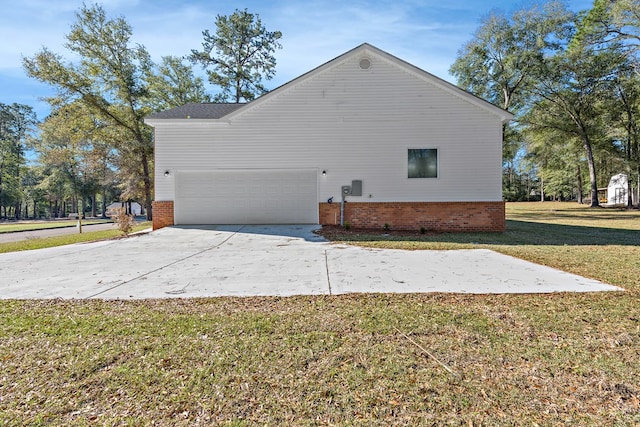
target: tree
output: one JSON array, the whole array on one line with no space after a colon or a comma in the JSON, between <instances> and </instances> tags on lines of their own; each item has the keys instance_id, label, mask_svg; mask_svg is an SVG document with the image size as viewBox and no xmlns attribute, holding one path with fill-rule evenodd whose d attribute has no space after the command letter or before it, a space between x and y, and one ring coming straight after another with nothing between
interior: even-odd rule
<instances>
[{"instance_id":1,"label":"tree","mask_svg":"<svg viewBox=\"0 0 640 427\"><path fill-rule=\"evenodd\" d=\"M45 195L44 191L40 188L40 184L44 178L42 174L42 168L37 165L26 165L22 174L22 185L24 200L24 218L29 218L29 208L32 207L32 216L34 219L40 217L45 212L42 208L42 204Z\"/></svg>"},{"instance_id":2,"label":"tree","mask_svg":"<svg viewBox=\"0 0 640 427\"><path fill-rule=\"evenodd\" d=\"M616 142L617 154L619 158L623 159L624 163L621 169L626 169L628 176L627 206L631 208L633 204L632 179L632 174L634 174L640 180L640 77L635 72L628 72L619 74L615 82L611 107L607 109L607 117L611 134ZM614 173L619 173L619 170Z\"/></svg>"},{"instance_id":3,"label":"tree","mask_svg":"<svg viewBox=\"0 0 640 427\"><path fill-rule=\"evenodd\" d=\"M517 169L516 158L521 147L522 136L518 121L528 108L530 100L530 91L536 81L537 74L544 61L545 56L562 48L559 41L563 39L573 16L561 2L551 2L541 7L535 5L529 9L518 10L510 16L495 12L486 17L474 35L473 39L464 45L450 69L451 74L456 77L458 86L473 93L499 107L514 113L514 120L503 127L503 155L506 188L513 187L514 176L513 171Z\"/></svg>"},{"instance_id":4,"label":"tree","mask_svg":"<svg viewBox=\"0 0 640 427\"><path fill-rule=\"evenodd\" d=\"M546 53L557 50L561 47L558 43L573 15L559 2L550 2L542 8L534 5L531 9L523 9L515 12L511 17L495 12L486 17L472 39L458 52L456 60L449 70L457 79L458 85L499 107L517 114L527 103L527 91L535 81L537 71L542 63Z\"/></svg>"},{"instance_id":5,"label":"tree","mask_svg":"<svg viewBox=\"0 0 640 427\"><path fill-rule=\"evenodd\" d=\"M609 43L619 43L626 48L631 55L637 55L640 44L640 3L636 0L594 0L594 4L591 10L585 15L580 24L578 33L576 37L576 42L598 45Z\"/></svg>"},{"instance_id":6,"label":"tree","mask_svg":"<svg viewBox=\"0 0 640 427\"><path fill-rule=\"evenodd\" d=\"M591 207L599 206L597 191L597 173L594 152L594 144L611 144L611 139L606 136L606 125L603 120L614 82L624 63L624 59L617 50L595 51L582 44L576 44L569 49L546 60L544 71L540 74L534 92L538 100L527 118L527 124L534 130L553 130L563 133L567 139L577 141L582 145L589 172Z\"/></svg>"},{"instance_id":7,"label":"tree","mask_svg":"<svg viewBox=\"0 0 640 427\"><path fill-rule=\"evenodd\" d=\"M26 161L25 156L25 149L29 134L36 122L36 117L31 107L16 103L9 105L0 103L0 209L5 211L3 217L7 218L7 207L13 206L16 219L20 216L21 188L21 171Z\"/></svg>"},{"instance_id":8,"label":"tree","mask_svg":"<svg viewBox=\"0 0 640 427\"><path fill-rule=\"evenodd\" d=\"M234 13L229 16L217 15L215 22L216 30L214 35L207 30L203 31L203 51L193 50L189 58L192 62L201 64L206 70L211 83L220 87L222 91L214 98L218 102L232 102L250 101L267 91L262 82L263 78L270 81L275 75L276 58L272 55L276 49L281 49L282 45L278 41L282 36L281 31L267 31L258 15L236 9Z\"/></svg>"},{"instance_id":9,"label":"tree","mask_svg":"<svg viewBox=\"0 0 640 427\"><path fill-rule=\"evenodd\" d=\"M111 126L118 135L116 147L120 156L127 156L129 162L135 162L136 166L121 170L120 174L128 174L125 179L138 182L141 189L139 196L145 199L148 219L151 217L152 183L151 175L153 154L152 130L143 123L143 118L152 111L146 103L148 93L144 78L152 66L149 55L143 45L130 46L132 30L124 18L108 19L102 7L98 5L88 6L84 5L76 15L77 21L72 25L70 33L66 35L66 47L75 56L79 57L79 63L65 62L61 56L44 48L32 58L25 58L22 63L28 75L57 88L58 96L55 102L79 102L89 111Z\"/></svg>"},{"instance_id":10,"label":"tree","mask_svg":"<svg viewBox=\"0 0 640 427\"><path fill-rule=\"evenodd\" d=\"M62 217L66 214L66 202L72 195L72 190L70 187L66 173L53 165L42 164L42 173L43 179L38 186L38 189L42 191L46 200L49 202L49 211L51 218Z\"/></svg>"},{"instance_id":11,"label":"tree","mask_svg":"<svg viewBox=\"0 0 640 427\"><path fill-rule=\"evenodd\" d=\"M40 138L37 144L40 163L50 170L56 169L71 191L73 212L84 212L86 201L91 200L92 216L96 216L95 194L102 188L106 164L112 144L105 143L105 133L110 128L106 123L102 122L80 102L76 101L68 104L63 104L55 108L52 113L40 126Z\"/></svg>"},{"instance_id":12,"label":"tree","mask_svg":"<svg viewBox=\"0 0 640 427\"><path fill-rule=\"evenodd\" d=\"M206 92L202 78L194 76L192 68L184 64L181 58L170 56L162 57L161 63L152 69L148 74L146 78L148 85L148 95L151 108L155 111L161 111L180 106L188 103L211 102L211 96Z\"/></svg>"},{"instance_id":13,"label":"tree","mask_svg":"<svg viewBox=\"0 0 640 427\"><path fill-rule=\"evenodd\" d=\"M636 0L594 0L593 8L585 14L578 27L578 32L573 43L591 45L594 49L603 50L616 49L622 51L633 66L632 71L622 73L618 78L615 89L612 93L617 101L608 112L613 127L612 131L622 146L621 150L624 154L629 181L627 206L632 207L632 172L635 172L638 185L640 187L640 158L638 115L640 108L640 97L637 89L640 72L640 3ZM637 195L640 199L640 188Z\"/></svg>"},{"instance_id":14,"label":"tree","mask_svg":"<svg viewBox=\"0 0 640 427\"><path fill-rule=\"evenodd\" d=\"M536 166L540 187L541 201L546 196L551 196L555 199L563 199L574 195L579 204L583 203L584 187L583 189L584 158L579 140L572 136L568 136L566 130L555 125L555 119L549 117L547 105L543 102L531 110L527 118L530 124L524 132L528 151L526 158Z\"/></svg>"}]
</instances>

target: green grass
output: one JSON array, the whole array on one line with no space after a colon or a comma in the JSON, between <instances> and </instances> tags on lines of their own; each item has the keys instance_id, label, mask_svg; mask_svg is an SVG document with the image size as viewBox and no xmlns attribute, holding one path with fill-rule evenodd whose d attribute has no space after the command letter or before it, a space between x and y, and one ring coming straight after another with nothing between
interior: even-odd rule
<instances>
[{"instance_id":1,"label":"green grass","mask_svg":"<svg viewBox=\"0 0 640 427\"><path fill-rule=\"evenodd\" d=\"M113 230L94 231L72 234L42 238L29 239L15 242L0 243L0 253L13 252L53 247L85 242L115 238L123 234L114 226ZM132 232L140 231L145 229L151 227L151 222L143 222L138 224L133 228Z\"/></svg>"},{"instance_id":2,"label":"green grass","mask_svg":"<svg viewBox=\"0 0 640 427\"><path fill-rule=\"evenodd\" d=\"M509 231L503 235L491 234L399 237L379 242L379 236L359 236L366 244L387 247L487 247L581 272L627 288L627 292L535 295L457 295L445 294L235 298L133 301L3 301L0 305L0 425L133 425L137 426L246 425L452 425L473 426L594 425L629 426L640 425L640 268L637 248L638 212L595 210L564 204L508 204Z\"/></svg>"},{"instance_id":3,"label":"green grass","mask_svg":"<svg viewBox=\"0 0 640 427\"><path fill-rule=\"evenodd\" d=\"M17 223L0 223L0 234L5 233L24 231L29 231L45 229L51 229L77 226L77 220L68 221L66 220L61 221L57 220L55 221L41 221L33 222L33 221ZM81 224L86 225L106 223L112 222L109 220L83 220Z\"/></svg>"}]
</instances>

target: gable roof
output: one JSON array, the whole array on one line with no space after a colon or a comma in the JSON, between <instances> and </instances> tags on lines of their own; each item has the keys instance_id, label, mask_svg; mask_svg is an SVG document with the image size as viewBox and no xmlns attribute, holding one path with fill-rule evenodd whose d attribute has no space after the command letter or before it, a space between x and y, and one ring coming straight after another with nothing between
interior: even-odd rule
<instances>
[{"instance_id":1,"label":"gable roof","mask_svg":"<svg viewBox=\"0 0 640 427\"><path fill-rule=\"evenodd\" d=\"M217 104L213 103L189 104L149 116L146 120L163 119L220 119L224 118L228 120L258 106L272 98L280 95L301 82L311 78L324 71L340 64L352 56L359 55L366 53L376 55L392 63L452 95L462 99L499 117L503 124L514 118L512 114L460 88L449 82L419 68L368 43L364 43L278 87L256 99L246 104Z\"/></svg>"}]
</instances>

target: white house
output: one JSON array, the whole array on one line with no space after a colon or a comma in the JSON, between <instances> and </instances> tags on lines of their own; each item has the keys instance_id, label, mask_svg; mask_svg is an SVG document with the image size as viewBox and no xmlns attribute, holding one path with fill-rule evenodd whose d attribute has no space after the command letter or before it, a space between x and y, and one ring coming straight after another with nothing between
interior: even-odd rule
<instances>
[{"instance_id":1,"label":"white house","mask_svg":"<svg viewBox=\"0 0 640 427\"><path fill-rule=\"evenodd\" d=\"M304 223L335 224L346 221L353 227L382 227L386 223L393 229L427 229L453 231L502 231L505 226L501 179L503 125L511 119L511 114L369 44L363 44L247 104L190 104L152 115L144 121L155 129L155 177L154 228L184 224ZM347 202L342 213L341 205L343 190Z\"/></svg>"}]
</instances>

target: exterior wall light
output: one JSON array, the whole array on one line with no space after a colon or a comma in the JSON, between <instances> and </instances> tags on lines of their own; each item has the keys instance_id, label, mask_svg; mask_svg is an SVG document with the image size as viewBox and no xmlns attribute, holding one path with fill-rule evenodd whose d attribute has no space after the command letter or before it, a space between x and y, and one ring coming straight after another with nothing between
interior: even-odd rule
<instances>
[{"instance_id":1,"label":"exterior wall light","mask_svg":"<svg viewBox=\"0 0 640 427\"><path fill-rule=\"evenodd\" d=\"M327 175L327 171L325 170L323 170L322 173L323 176L326 176Z\"/></svg>"},{"instance_id":2,"label":"exterior wall light","mask_svg":"<svg viewBox=\"0 0 640 427\"><path fill-rule=\"evenodd\" d=\"M164 176L166 177L169 177L170 176L170 172L171 171L167 170L164 172Z\"/></svg>"}]
</instances>

